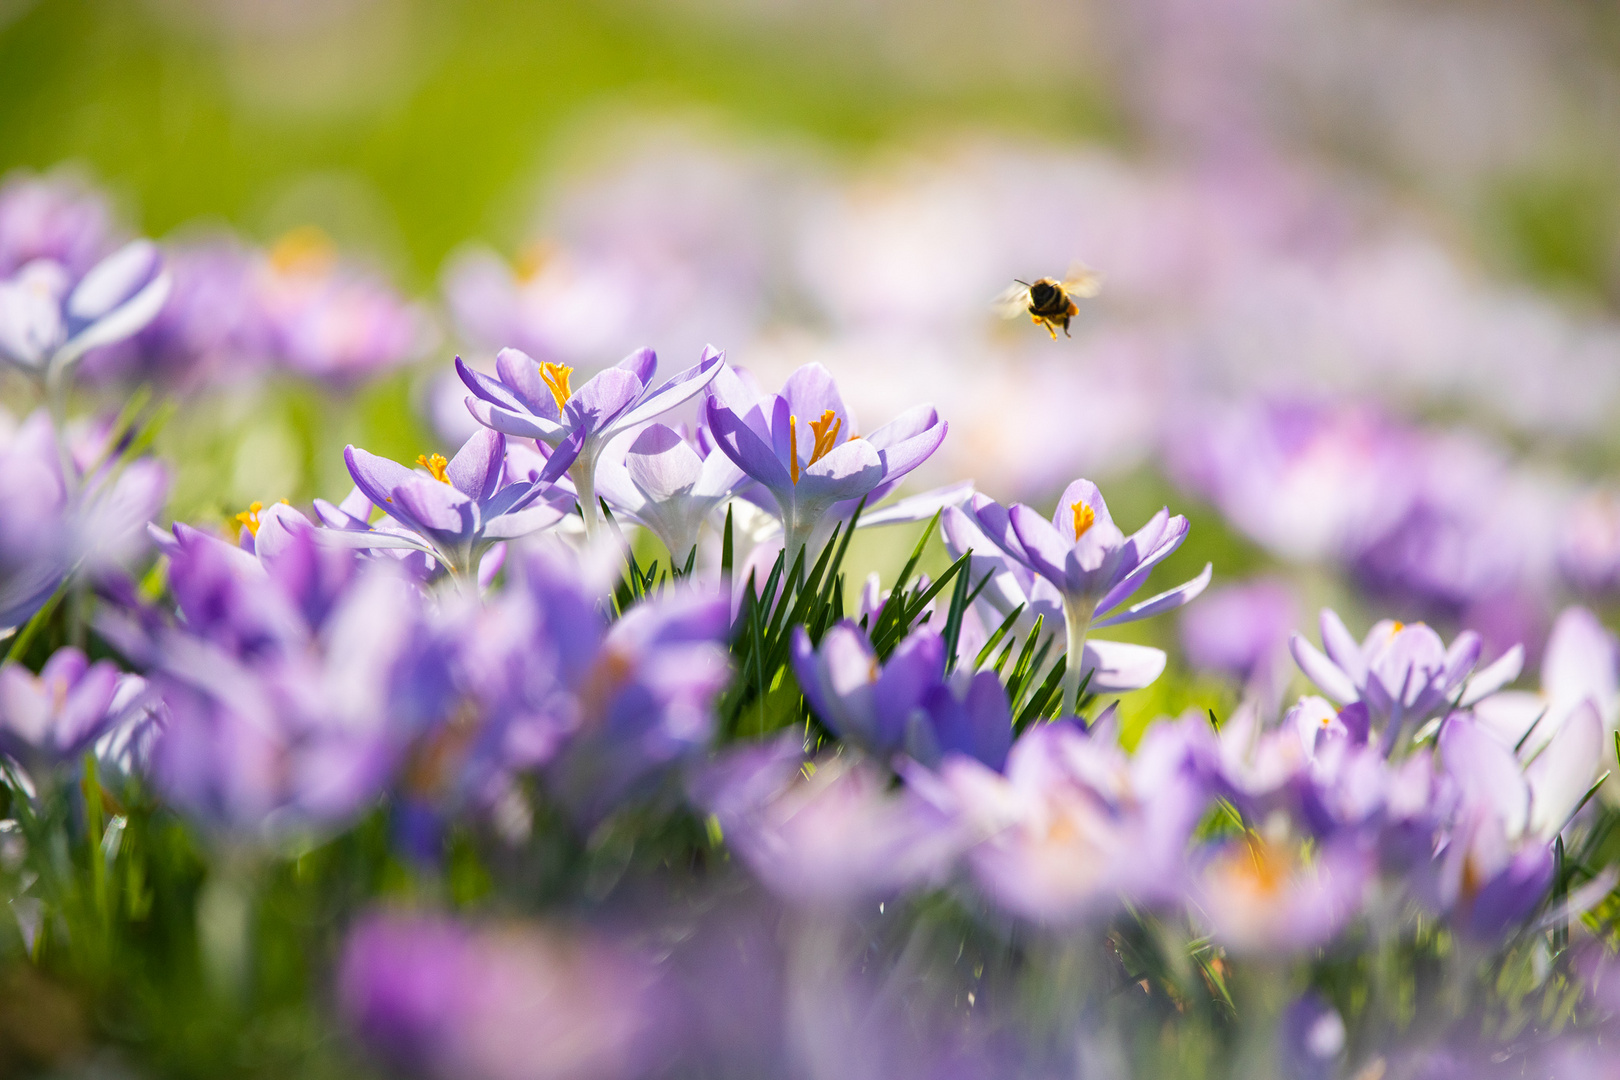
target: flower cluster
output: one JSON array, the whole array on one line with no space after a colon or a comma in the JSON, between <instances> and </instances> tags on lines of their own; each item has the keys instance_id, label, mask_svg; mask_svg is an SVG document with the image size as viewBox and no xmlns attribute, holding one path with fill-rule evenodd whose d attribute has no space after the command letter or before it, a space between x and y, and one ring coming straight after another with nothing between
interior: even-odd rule
<instances>
[{"instance_id":1,"label":"flower cluster","mask_svg":"<svg viewBox=\"0 0 1620 1080\"><path fill-rule=\"evenodd\" d=\"M237 1010L289 996L338 1008L307 1023L402 1073L485 1077L1090 1075L1131 1054L1148 1069L1216 1040L1259 1076L1436 1075L1451 1060L1529 1071L1613 1063L1607 971L1620 878L1607 756L1620 742L1620 649L1593 611L1566 606L1541 651L1539 688L1518 687L1528 652L1504 628L1460 626L1503 575L1503 550L1458 523L1501 478L1462 440L1422 437L1369 411L1235 411L1170 448L1179 482L1209 497L1238 531L1287 558L1336 560L1371 599L1427 592L1435 624L1322 613L1316 635L1291 634L1301 603L1285 577L1229 584L1199 604L1215 572L1188 519L1133 490L1070 479L1050 513L958 483L900 495L934 466L951 429L935 405L911 404L864 428L826 366L802 363L773 392L714 346L669 375L649 348L579 379L556 342L453 362L470 435L405 461L349 444L324 499L255 502L224 519L160 522L170 473L151 453L157 417L140 398L113 419L68 419L76 376L275 348L293 369L343 384L406 353L387 299L346 272L313 233L293 236L269 254L104 243L105 218L37 184L34 230L0 197L0 349L42 404L0 439L0 760L0 877L31 966L98 994L125 985L135 1015L188 978ZM916 547L897 568L854 545L857 529L910 524ZM1186 659L1242 682L1201 682L1170 652L1167 614L1182 609ZM140 947L190 959L129 974L118 959ZM1602 544L1591 538L1569 554L1597 580ZM96 1037L137 1044L111 1019Z\"/></svg>"}]
</instances>

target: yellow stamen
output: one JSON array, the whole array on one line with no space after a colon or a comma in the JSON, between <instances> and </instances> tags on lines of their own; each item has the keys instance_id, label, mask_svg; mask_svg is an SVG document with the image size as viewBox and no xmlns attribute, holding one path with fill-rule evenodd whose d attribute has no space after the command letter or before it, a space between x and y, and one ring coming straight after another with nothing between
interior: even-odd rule
<instances>
[{"instance_id":1,"label":"yellow stamen","mask_svg":"<svg viewBox=\"0 0 1620 1080\"><path fill-rule=\"evenodd\" d=\"M1082 501L1078 501L1070 506L1073 518L1073 525L1076 541L1085 534L1094 523L1096 515L1094 510L1087 504Z\"/></svg>"},{"instance_id":2,"label":"yellow stamen","mask_svg":"<svg viewBox=\"0 0 1620 1080\"><path fill-rule=\"evenodd\" d=\"M256 537L260 527L260 512L264 509L261 501L253 501L246 511L234 515L234 519L248 529L251 535Z\"/></svg>"},{"instance_id":3,"label":"yellow stamen","mask_svg":"<svg viewBox=\"0 0 1620 1080\"><path fill-rule=\"evenodd\" d=\"M837 417L833 409L826 409L819 421L811 421L810 426L815 438L811 455L807 464L813 464L828 453L835 447L842 425L842 418Z\"/></svg>"},{"instance_id":4,"label":"yellow stamen","mask_svg":"<svg viewBox=\"0 0 1620 1080\"><path fill-rule=\"evenodd\" d=\"M446 484L450 483L446 473L448 462L443 455L435 453L431 455L419 455L416 462L423 467L437 480Z\"/></svg>"},{"instance_id":5,"label":"yellow stamen","mask_svg":"<svg viewBox=\"0 0 1620 1080\"><path fill-rule=\"evenodd\" d=\"M789 464L791 483L796 486L800 472L797 452L796 429L796 415L790 414L789 420L790 450L790 457Z\"/></svg>"},{"instance_id":6,"label":"yellow stamen","mask_svg":"<svg viewBox=\"0 0 1620 1080\"><path fill-rule=\"evenodd\" d=\"M560 413L571 397L570 379L573 368L562 364L551 362L542 362L540 366L540 376L550 390Z\"/></svg>"},{"instance_id":7,"label":"yellow stamen","mask_svg":"<svg viewBox=\"0 0 1620 1080\"><path fill-rule=\"evenodd\" d=\"M1405 627L1404 623L1400 621L1393 621L1392 634L1397 634L1403 631Z\"/></svg>"},{"instance_id":8,"label":"yellow stamen","mask_svg":"<svg viewBox=\"0 0 1620 1080\"><path fill-rule=\"evenodd\" d=\"M321 229L312 225L306 225L291 230L281 236L269 249L269 260L273 269L280 273L305 273L319 276L331 269L337 258L336 246Z\"/></svg>"}]
</instances>

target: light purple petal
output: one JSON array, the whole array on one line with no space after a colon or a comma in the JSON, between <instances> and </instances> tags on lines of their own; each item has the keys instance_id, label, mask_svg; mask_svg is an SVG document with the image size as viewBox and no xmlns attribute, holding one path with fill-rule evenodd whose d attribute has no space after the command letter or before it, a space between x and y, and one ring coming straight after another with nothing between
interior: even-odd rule
<instances>
[{"instance_id":1,"label":"light purple petal","mask_svg":"<svg viewBox=\"0 0 1620 1080\"><path fill-rule=\"evenodd\" d=\"M505 457L505 437L499 432L486 428L474 433L446 466L446 475L452 485L465 496L484 503L494 493L502 475Z\"/></svg>"},{"instance_id":2,"label":"light purple petal","mask_svg":"<svg viewBox=\"0 0 1620 1080\"><path fill-rule=\"evenodd\" d=\"M1193 600L1207 588L1212 576L1212 564L1207 563L1202 572L1195 578L1179 586L1156 595L1125 610L1093 623L1094 627L1100 628L1144 619L1181 606Z\"/></svg>"},{"instance_id":3,"label":"light purple petal","mask_svg":"<svg viewBox=\"0 0 1620 1080\"><path fill-rule=\"evenodd\" d=\"M466 496L448 484L413 474L410 479L396 486L393 493L395 499L423 528L441 536L461 538L469 537L477 531L480 523L476 504Z\"/></svg>"},{"instance_id":4,"label":"light purple petal","mask_svg":"<svg viewBox=\"0 0 1620 1080\"><path fill-rule=\"evenodd\" d=\"M477 371L469 366L459 356L455 358L454 365L458 375L467 387L476 397L485 402L515 412L521 413L529 409L527 404L511 389L499 381Z\"/></svg>"},{"instance_id":5,"label":"light purple petal","mask_svg":"<svg viewBox=\"0 0 1620 1080\"><path fill-rule=\"evenodd\" d=\"M465 401L469 412L482 424L508 436L537 439L554 445L565 436L567 429L543 418L531 416L495 405L475 397L467 397Z\"/></svg>"},{"instance_id":6,"label":"light purple petal","mask_svg":"<svg viewBox=\"0 0 1620 1080\"><path fill-rule=\"evenodd\" d=\"M1548 843L1566 825L1581 799L1597 778L1604 759L1604 726L1594 704L1589 700L1579 706L1525 770L1525 779L1531 790L1530 829Z\"/></svg>"},{"instance_id":7,"label":"light purple petal","mask_svg":"<svg viewBox=\"0 0 1620 1080\"><path fill-rule=\"evenodd\" d=\"M644 387L649 386L657 367L657 358L654 349L642 347L625 356L615 367L632 373Z\"/></svg>"},{"instance_id":8,"label":"light purple petal","mask_svg":"<svg viewBox=\"0 0 1620 1080\"><path fill-rule=\"evenodd\" d=\"M541 365L535 360L518 349L504 348L496 356L496 370L501 382L530 414L559 423L562 417L551 389L541 376Z\"/></svg>"},{"instance_id":9,"label":"light purple petal","mask_svg":"<svg viewBox=\"0 0 1620 1080\"><path fill-rule=\"evenodd\" d=\"M638 400L645 388L633 372L619 368L608 368L598 373L576 390L564 409L564 422L566 426L594 433L605 433L608 427Z\"/></svg>"},{"instance_id":10,"label":"light purple petal","mask_svg":"<svg viewBox=\"0 0 1620 1080\"><path fill-rule=\"evenodd\" d=\"M717 445L740 469L772 491L791 489L792 480L787 467L753 429L734 413L711 399L706 410L706 418Z\"/></svg>"},{"instance_id":11,"label":"light purple petal","mask_svg":"<svg viewBox=\"0 0 1620 1080\"><path fill-rule=\"evenodd\" d=\"M724 367L724 353L705 350L704 358L697 364L676 375L644 397L634 408L614 422L615 428L623 428L647 421L672 409L702 392Z\"/></svg>"},{"instance_id":12,"label":"light purple petal","mask_svg":"<svg viewBox=\"0 0 1620 1080\"><path fill-rule=\"evenodd\" d=\"M1323 646L1328 658L1344 672L1354 685L1363 685L1367 679L1367 662L1362 646L1352 636L1338 615L1330 609L1325 608L1320 612L1319 623Z\"/></svg>"},{"instance_id":13,"label":"light purple petal","mask_svg":"<svg viewBox=\"0 0 1620 1080\"><path fill-rule=\"evenodd\" d=\"M1180 547L1188 532L1189 527L1185 518L1178 515L1163 522L1158 531L1157 542L1127 575L1105 595L1096 608L1097 614L1104 615L1125 601L1143 585L1157 564ZM1144 533L1154 522L1150 521L1132 540Z\"/></svg>"},{"instance_id":14,"label":"light purple petal","mask_svg":"<svg viewBox=\"0 0 1620 1080\"><path fill-rule=\"evenodd\" d=\"M1065 567L1072 545L1059 530L1032 508L1022 504L1016 504L1008 512L1010 523L1025 559L1038 573L1061 588L1065 580Z\"/></svg>"},{"instance_id":15,"label":"light purple petal","mask_svg":"<svg viewBox=\"0 0 1620 1080\"><path fill-rule=\"evenodd\" d=\"M1144 688L1154 682L1165 669L1167 658L1163 650L1147 646L1088 638L1084 646L1082 674L1092 673L1087 692L1100 693L1121 693Z\"/></svg>"},{"instance_id":16,"label":"light purple petal","mask_svg":"<svg viewBox=\"0 0 1620 1080\"><path fill-rule=\"evenodd\" d=\"M344 454L348 470L356 485L375 506L388 512L394 508L392 495L394 488L417 476L413 471L398 463L350 445L346 447Z\"/></svg>"},{"instance_id":17,"label":"light purple petal","mask_svg":"<svg viewBox=\"0 0 1620 1080\"><path fill-rule=\"evenodd\" d=\"M1291 635L1289 646L1299 668L1326 696L1341 706L1359 699L1360 695L1356 687L1342 670L1300 634Z\"/></svg>"},{"instance_id":18,"label":"light purple petal","mask_svg":"<svg viewBox=\"0 0 1620 1080\"><path fill-rule=\"evenodd\" d=\"M919 465L936 451L948 434L948 424L939 420L931 408L927 412L935 421L915 435L893 442L886 446L873 442L880 450L880 457L884 465L886 479L890 480L903 476Z\"/></svg>"},{"instance_id":19,"label":"light purple petal","mask_svg":"<svg viewBox=\"0 0 1620 1080\"><path fill-rule=\"evenodd\" d=\"M1469 679L1465 693L1458 703L1466 709L1513 682L1522 671L1524 652L1523 645L1515 645L1494 662L1476 673Z\"/></svg>"},{"instance_id":20,"label":"light purple petal","mask_svg":"<svg viewBox=\"0 0 1620 1080\"><path fill-rule=\"evenodd\" d=\"M868 492L882 480L883 472L878 453L869 443L857 439L839 445L813 464L802 468L797 486L797 498L832 501L857 498Z\"/></svg>"}]
</instances>

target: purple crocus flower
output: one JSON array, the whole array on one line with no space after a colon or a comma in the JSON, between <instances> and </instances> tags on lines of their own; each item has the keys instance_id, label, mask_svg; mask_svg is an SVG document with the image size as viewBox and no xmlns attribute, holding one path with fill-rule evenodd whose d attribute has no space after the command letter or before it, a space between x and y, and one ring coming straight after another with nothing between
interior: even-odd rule
<instances>
[{"instance_id":1,"label":"purple crocus flower","mask_svg":"<svg viewBox=\"0 0 1620 1080\"><path fill-rule=\"evenodd\" d=\"M410 547L432 554L453 576L470 581L484 554L495 542L528 535L556 524L565 513L545 497L570 460L566 453L554 454L544 473L535 481L502 483L505 471L505 436L488 428L475 434L448 462L441 455L419 457L422 470L414 470L349 445L344 456L357 487L376 506L406 530L327 529L321 536L332 543L362 548Z\"/></svg>"},{"instance_id":2,"label":"purple crocus flower","mask_svg":"<svg viewBox=\"0 0 1620 1080\"><path fill-rule=\"evenodd\" d=\"M1443 766L1460 797L1447 845L1437 856L1436 900L1446 909L1456 909L1457 922L1473 936L1492 939L1525 918L1545 896L1553 874L1552 840L1562 831L1596 777L1603 751L1603 729L1595 708L1588 702L1564 725L1528 767L1522 767L1513 752L1466 714L1454 714L1443 724L1438 743Z\"/></svg>"},{"instance_id":3,"label":"purple crocus flower","mask_svg":"<svg viewBox=\"0 0 1620 1080\"><path fill-rule=\"evenodd\" d=\"M944 758L936 780L917 770L907 771L907 781L957 820L974 843L966 856L976 884L1006 911L1033 921L1060 925L1109 915L1125 900L1142 905L1177 900L1184 873L1186 845L1206 805L1207 794L1188 735L1192 720L1154 724L1130 757L1099 732L1089 735L1068 721L1034 726L1012 746L1004 776L969 757L955 755Z\"/></svg>"},{"instance_id":4,"label":"purple crocus flower","mask_svg":"<svg viewBox=\"0 0 1620 1080\"><path fill-rule=\"evenodd\" d=\"M938 633L923 625L907 636L881 666L865 632L853 621L845 620L826 630L819 648L813 647L803 627L796 627L792 644L792 661L797 678L814 712L839 738L884 760L902 749L925 765L936 766L946 753L963 753L998 771L1004 766L1012 735L1012 717L1004 688L993 671L945 679L945 643Z\"/></svg>"},{"instance_id":5,"label":"purple crocus flower","mask_svg":"<svg viewBox=\"0 0 1620 1080\"><path fill-rule=\"evenodd\" d=\"M91 663L79 649L65 646L52 655L37 677L13 659L0 664L0 750L29 769L70 761L89 747L112 724L127 701L114 705L120 696L121 678L116 665L104 660Z\"/></svg>"},{"instance_id":6,"label":"purple crocus flower","mask_svg":"<svg viewBox=\"0 0 1620 1080\"><path fill-rule=\"evenodd\" d=\"M64 267L71 276L82 276L116 244L113 214L105 196L71 173L56 172L44 177L21 171L10 174L0 188L0 277L9 277L25 264L46 259Z\"/></svg>"},{"instance_id":7,"label":"purple crocus flower","mask_svg":"<svg viewBox=\"0 0 1620 1080\"><path fill-rule=\"evenodd\" d=\"M653 389L650 384L658 363L655 352L644 348L596 375L575 390L570 387L571 368L557 363L539 363L516 349L503 349L496 357L496 379L475 371L457 358L455 368L473 395L466 399L468 408L482 424L508 435L535 439L554 448L569 448L569 470L588 532L593 535L599 520L596 491L597 460L613 437L664 413L701 392L724 366L724 354L709 346L698 363Z\"/></svg>"},{"instance_id":8,"label":"purple crocus flower","mask_svg":"<svg viewBox=\"0 0 1620 1080\"><path fill-rule=\"evenodd\" d=\"M717 385L708 397L706 420L719 448L770 494L779 512L789 564L803 551L817 528L838 504L882 494L933 453L944 439L948 426L931 406L918 406L867 435L858 435L853 414L846 408L831 375L819 364L807 364L791 374L780 395L753 396L739 379Z\"/></svg>"},{"instance_id":9,"label":"purple crocus flower","mask_svg":"<svg viewBox=\"0 0 1620 1080\"><path fill-rule=\"evenodd\" d=\"M44 408L32 414L0 449L0 630L17 627L33 615L70 574L82 570L94 573L129 559L144 547L146 522L162 507L168 488L168 471L151 459L120 461L110 447L83 446L85 463L71 446L64 455L55 425Z\"/></svg>"},{"instance_id":10,"label":"purple crocus flower","mask_svg":"<svg viewBox=\"0 0 1620 1080\"><path fill-rule=\"evenodd\" d=\"M156 318L131 338L115 346L93 350L84 361L84 376L90 380L156 381L181 393L217 379L231 382L261 371L272 353L271 329L259 297L256 256L229 233L168 248L166 262L173 279L173 289Z\"/></svg>"},{"instance_id":11,"label":"purple crocus flower","mask_svg":"<svg viewBox=\"0 0 1620 1080\"><path fill-rule=\"evenodd\" d=\"M478 658L486 673L485 692L504 729L506 759L513 768L543 768L551 788L583 820L595 820L622 799L707 745L714 728L713 702L730 678L729 658L723 642L730 626L725 596L695 589L674 591L635 606L610 625L602 612L608 576L559 544L547 544L527 554L512 570L515 581L505 600L510 626L528 627L495 656Z\"/></svg>"},{"instance_id":12,"label":"purple crocus flower","mask_svg":"<svg viewBox=\"0 0 1620 1080\"><path fill-rule=\"evenodd\" d=\"M1198 596L1209 583L1212 567L1207 564L1200 576L1132 606L1124 606L1146 581L1153 568L1181 545L1189 528L1185 518L1162 509L1129 538L1115 525L1097 486L1083 478L1068 485L1050 521L1023 503L1007 509L988 499L975 498L972 513L980 530L999 548L1053 586L1061 598L1067 635L1067 663L1064 676L1064 701L1073 702L1083 677L1085 640L1089 630L1139 620L1182 606Z\"/></svg>"},{"instance_id":13,"label":"purple crocus flower","mask_svg":"<svg viewBox=\"0 0 1620 1080\"><path fill-rule=\"evenodd\" d=\"M1521 746L1523 754L1537 754L1583 705L1592 704L1607 730L1613 730L1620 717L1620 644L1591 611L1578 606L1561 611L1554 623L1543 657L1539 691L1500 691L1480 701L1473 708L1479 722L1508 746Z\"/></svg>"},{"instance_id":14,"label":"purple crocus flower","mask_svg":"<svg viewBox=\"0 0 1620 1080\"><path fill-rule=\"evenodd\" d=\"M733 497L748 480L742 470L711 444L696 447L673 428L657 422L646 425L628 445L622 458L610 451L600 459L596 476L597 490L615 511L646 527L661 540L677 568L696 545L702 524L716 508Z\"/></svg>"},{"instance_id":15,"label":"purple crocus flower","mask_svg":"<svg viewBox=\"0 0 1620 1080\"><path fill-rule=\"evenodd\" d=\"M0 284L0 357L48 387L54 395L63 393L68 372L87 351L126 339L155 318L169 296L171 281L157 246L146 240L132 242L101 261L80 278L75 278L64 265L48 260L30 262Z\"/></svg>"},{"instance_id":16,"label":"purple crocus flower","mask_svg":"<svg viewBox=\"0 0 1620 1080\"><path fill-rule=\"evenodd\" d=\"M150 774L171 803L208 824L257 837L340 824L379 794L414 731L420 700L430 698L416 672L428 666L416 651L425 639L420 594L386 562L368 562L320 543L310 528L297 531L282 549L258 556L196 530L177 530L169 577L181 619L171 624L159 617L105 613L97 628L123 652L150 667L151 690L163 713L163 728L150 749Z\"/></svg>"},{"instance_id":17,"label":"purple crocus flower","mask_svg":"<svg viewBox=\"0 0 1620 1080\"><path fill-rule=\"evenodd\" d=\"M945 877L961 848L961 831L939 808L892 782L892 774L853 753L824 755L808 767L800 735L791 731L766 744L734 749L694 782L694 801L715 815L728 847L778 896L794 905L838 908L938 882Z\"/></svg>"},{"instance_id":18,"label":"purple crocus flower","mask_svg":"<svg viewBox=\"0 0 1620 1080\"><path fill-rule=\"evenodd\" d=\"M1043 638L1056 635L1055 627L1063 620L1063 600L1056 587L1019 559L1008 554L983 532L970 510L994 504L984 496L974 495L968 511L953 505L945 508L940 522L946 549L956 559L972 551L968 571L975 588L989 578L974 605L980 627L997 627L1016 610L1023 609L1013 629L1020 634L1032 633L1037 617L1041 620ZM1140 689L1152 684L1166 668L1167 656L1162 650L1149 646L1096 639L1088 634L1083 644L1080 678L1092 693L1117 693Z\"/></svg>"},{"instance_id":19,"label":"purple crocus flower","mask_svg":"<svg viewBox=\"0 0 1620 1080\"><path fill-rule=\"evenodd\" d=\"M259 267L256 292L269 337L272 358L295 373L340 386L347 386L419 356L434 338L427 315L375 275L341 259L331 241L315 227L304 227L290 231L271 248Z\"/></svg>"},{"instance_id":20,"label":"purple crocus flower","mask_svg":"<svg viewBox=\"0 0 1620 1080\"><path fill-rule=\"evenodd\" d=\"M1366 890L1371 882L1373 866L1365 851L1349 839L1323 844L1307 859L1298 839L1262 836L1250 833L1214 846L1201 860L1192 892L1192 904L1215 938L1231 949L1245 952L1282 953L1324 944L1359 913Z\"/></svg>"},{"instance_id":21,"label":"purple crocus flower","mask_svg":"<svg viewBox=\"0 0 1620 1080\"><path fill-rule=\"evenodd\" d=\"M1408 625L1389 620L1378 622L1358 644L1335 612L1323 608L1320 623L1325 655L1299 634L1292 636L1289 646L1300 668L1329 698L1341 704L1365 702L1375 721L1384 724L1386 750L1402 732L1454 707L1469 707L1518 677L1524 650L1516 646L1483 670L1475 672L1481 648L1478 636L1470 632L1460 633L1448 650L1435 630L1422 623Z\"/></svg>"}]
</instances>

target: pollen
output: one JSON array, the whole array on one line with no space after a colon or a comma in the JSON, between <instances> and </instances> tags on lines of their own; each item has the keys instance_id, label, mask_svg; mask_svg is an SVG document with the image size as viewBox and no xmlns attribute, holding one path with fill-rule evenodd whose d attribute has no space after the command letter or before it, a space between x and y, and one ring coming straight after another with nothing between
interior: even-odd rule
<instances>
[{"instance_id":1,"label":"pollen","mask_svg":"<svg viewBox=\"0 0 1620 1080\"><path fill-rule=\"evenodd\" d=\"M256 537L261 524L260 515L264 505L259 501L253 501L246 510L234 515L234 520L246 527L251 535Z\"/></svg>"},{"instance_id":2,"label":"pollen","mask_svg":"<svg viewBox=\"0 0 1620 1080\"><path fill-rule=\"evenodd\" d=\"M547 361L540 364L540 375L552 394L560 413L571 397L570 379L573 369L566 365Z\"/></svg>"},{"instance_id":3,"label":"pollen","mask_svg":"<svg viewBox=\"0 0 1620 1080\"><path fill-rule=\"evenodd\" d=\"M1074 533L1076 541L1086 533L1094 523L1096 516L1095 512L1089 505L1082 501L1076 501L1071 507Z\"/></svg>"},{"instance_id":4,"label":"pollen","mask_svg":"<svg viewBox=\"0 0 1620 1080\"><path fill-rule=\"evenodd\" d=\"M417 463L426 469L434 479L446 484L450 483L446 473L448 462L443 455L435 453L431 455L418 455Z\"/></svg>"},{"instance_id":5,"label":"pollen","mask_svg":"<svg viewBox=\"0 0 1620 1080\"><path fill-rule=\"evenodd\" d=\"M1392 627L1392 634L1398 634L1404 630L1405 624L1400 621L1394 621Z\"/></svg>"}]
</instances>

